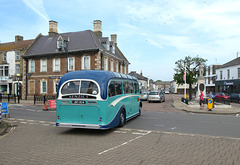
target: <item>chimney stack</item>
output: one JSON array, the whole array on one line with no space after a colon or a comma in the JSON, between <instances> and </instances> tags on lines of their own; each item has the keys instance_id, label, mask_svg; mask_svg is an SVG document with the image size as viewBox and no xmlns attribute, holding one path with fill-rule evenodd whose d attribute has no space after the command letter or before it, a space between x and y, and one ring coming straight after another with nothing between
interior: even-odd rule
<instances>
[{"instance_id":1,"label":"chimney stack","mask_svg":"<svg viewBox=\"0 0 240 165\"><path fill-rule=\"evenodd\" d=\"M97 38L102 38L102 21L100 20L94 20L94 30L95 34L99 37Z\"/></svg>"},{"instance_id":2,"label":"chimney stack","mask_svg":"<svg viewBox=\"0 0 240 165\"><path fill-rule=\"evenodd\" d=\"M50 21L49 22L49 37L54 37L55 34L58 34L58 30L57 27L58 29L57 25L58 27L58 22L52 20Z\"/></svg>"},{"instance_id":3,"label":"chimney stack","mask_svg":"<svg viewBox=\"0 0 240 165\"><path fill-rule=\"evenodd\" d=\"M112 40L115 44L116 46L117 44L117 34L111 34L111 42Z\"/></svg>"},{"instance_id":4,"label":"chimney stack","mask_svg":"<svg viewBox=\"0 0 240 165\"><path fill-rule=\"evenodd\" d=\"M15 37L15 42L22 41L23 41L23 36L17 35Z\"/></svg>"}]
</instances>

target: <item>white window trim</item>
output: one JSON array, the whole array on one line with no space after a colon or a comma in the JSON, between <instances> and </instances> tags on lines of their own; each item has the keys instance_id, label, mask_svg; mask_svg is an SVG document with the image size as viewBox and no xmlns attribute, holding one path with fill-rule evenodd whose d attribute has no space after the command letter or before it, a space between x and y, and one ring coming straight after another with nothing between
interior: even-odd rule
<instances>
[{"instance_id":1,"label":"white window trim","mask_svg":"<svg viewBox=\"0 0 240 165\"><path fill-rule=\"evenodd\" d=\"M114 71L113 66L113 62L114 64L113 60L111 60L110 65L110 70L113 71Z\"/></svg>"},{"instance_id":2,"label":"white window trim","mask_svg":"<svg viewBox=\"0 0 240 165\"><path fill-rule=\"evenodd\" d=\"M120 73L123 73L123 69L121 64L120 67Z\"/></svg>"},{"instance_id":3,"label":"white window trim","mask_svg":"<svg viewBox=\"0 0 240 165\"><path fill-rule=\"evenodd\" d=\"M20 52L15 52L15 56L16 60L20 60ZM18 55L17 56L17 54L18 54ZM17 59L17 57L18 57L18 58Z\"/></svg>"},{"instance_id":4,"label":"white window trim","mask_svg":"<svg viewBox=\"0 0 240 165\"><path fill-rule=\"evenodd\" d=\"M57 93L56 86L56 84L59 84L59 81L54 81L53 85L54 93L55 95Z\"/></svg>"},{"instance_id":5,"label":"white window trim","mask_svg":"<svg viewBox=\"0 0 240 165\"><path fill-rule=\"evenodd\" d=\"M47 59L41 59L40 64L41 68L40 66L40 72L47 72ZM46 70L43 70L43 61L46 61Z\"/></svg>"},{"instance_id":6,"label":"white window trim","mask_svg":"<svg viewBox=\"0 0 240 165\"><path fill-rule=\"evenodd\" d=\"M75 58L73 57L69 57L68 60L68 71L74 71L75 69ZM69 63L70 59L73 59L73 69L70 69L70 61Z\"/></svg>"},{"instance_id":7,"label":"white window trim","mask_svg":"<svg viewBox=\"0 0 240 165\"><path fill-rule=\"evenodd\" d=\"M48 91L47 86L47 80L42 80L41 83L41 93L45 93L43 94L47 93L47 89ZM46 82L46 92L43 92L43 84L42 86L43 82Z\"/></svg>"},{"instance_id":8,"label":"white window trim","mask_svg":"<svg viewBox=\"0 0 240 165\"><path fill-rule=\"evenodd\" d=\"M91 66L91 57L89 56L83 56L81 62L82 60L82 70L90 70ZM88 57L89 59L88 64L89 68L85 68L85 64L84 66L85 62L85 57Z\"/></svg>"},{"instance_id":9,"label":"white window trim","mask_svg":"<svg viewBox=\"0 0 240 165\"><path fill-rule=\"evenodd\" d=\"M20 74L21 72L20 64L15 64L15 70L16 74ZM18 65L19 67L20 68L17 67ZM18 71L18 69L19 69L19 70Z\"/></svg>"},{"instance_id":10,"label":"white window trim","mask_svg":"<svg viewBox=\"0 0 240 165\"><path fill-rule=\"evenodd\" d=\"M107 71L108 71L108 58L106 57L104 57L104 70Z\"/></svg>"},{"instance_id":11,"label":"white window trim","mask_svg":"<svg viewBox=\"0 0 240 165\"><path fill-rule=\"evenodd\" d=\"M60 72L61 68L60 70L61 66L61 62L60 58L55 58L57 59L53 59L53 72ZM56 69L56 60L59 60L59 70Z\"/></svg>"},{"instance_id":12,"label":"white window trim","mask_svg":"<svg viewBox=\"0 0 240 165\"><path fill-rule=\"evenodd\" d=\"M4 53L3 56L3 61L7 61L7 53Z\"/></svg>"},{"instance_id":13,"label":"white window trim","mask_svg":"<svg viewBox=\"0 0 240 165\"><path fill-rule=\"evenodd\" d=\"M29 60L29 73L34 73L35 71L35 61L33 60ZM33 72L31 69L31 62L33 62L34 66Z\"/></svg>"},{"instance_id":14,"label":"white window trim","mask_svg":"<svg viewBox=\"0 0 240 165\"><path fill-rule=\"evenodd\" d=\"M116 61L115 64L115 70L116 68L115 72L119 72L118 69L118 61Z\"/></svg>"}]
</instances>

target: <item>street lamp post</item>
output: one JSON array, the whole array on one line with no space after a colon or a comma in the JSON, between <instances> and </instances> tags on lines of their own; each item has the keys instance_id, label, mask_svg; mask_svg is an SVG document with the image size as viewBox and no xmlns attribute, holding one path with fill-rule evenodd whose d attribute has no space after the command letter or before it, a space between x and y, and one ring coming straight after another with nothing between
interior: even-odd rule
<instances>
[{"instance_id":1,"label":"street lamp post","mask_svg":"<svg viewBox=\"0 0 240 165\"><path fill-rule=\"evenodd\" d=\"M64 40L64 44L65 42L64 47L66 53L66 57L67 63L66 71L68 74L68 40Z\"/></svg>"}]
</instances>

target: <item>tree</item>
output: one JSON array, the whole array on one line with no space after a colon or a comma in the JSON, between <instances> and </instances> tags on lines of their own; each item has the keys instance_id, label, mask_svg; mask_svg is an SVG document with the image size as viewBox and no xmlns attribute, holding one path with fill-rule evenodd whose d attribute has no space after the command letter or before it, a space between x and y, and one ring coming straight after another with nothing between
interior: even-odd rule
<instances>
[{"instance_id":1,"label":"tree","mask_svg":"<svg viewBox=\"0 0 240 165\"><path fill-rule=\"evenodd\" d=\"M184 80L184 71L186 66L186 83L189 84L189 98L191 101L192 97L192 84L196 83L197 82L197 78L199 75L199 67L201 64L205 66L206 66L205 61L206 63L207 59L205 59L198 57L199 56L193 58L189 56L186 56L185 59L181 59L175 62L176 66L176 68L174 69L176 73L174 75L174 82L175 80L177 84L181 85L185 83Z\"/></svg>"}]
</instances>

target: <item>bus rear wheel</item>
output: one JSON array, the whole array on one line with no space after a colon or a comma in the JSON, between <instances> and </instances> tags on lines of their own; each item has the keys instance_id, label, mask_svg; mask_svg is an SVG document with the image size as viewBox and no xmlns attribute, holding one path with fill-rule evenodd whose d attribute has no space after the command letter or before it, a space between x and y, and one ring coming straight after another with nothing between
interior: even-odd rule
<instances>
[{"instance_id":1,"label":"bus rear wheel","mask_svg":"<svg viewBox=\"0 0 240 165\"><path fill-rule=\"evenodd\" d=\"M126 121L125 116L124 110L122 110L119 117L119 127L123 127Z\"/></svg>"}]
</instances>

